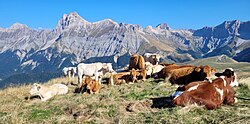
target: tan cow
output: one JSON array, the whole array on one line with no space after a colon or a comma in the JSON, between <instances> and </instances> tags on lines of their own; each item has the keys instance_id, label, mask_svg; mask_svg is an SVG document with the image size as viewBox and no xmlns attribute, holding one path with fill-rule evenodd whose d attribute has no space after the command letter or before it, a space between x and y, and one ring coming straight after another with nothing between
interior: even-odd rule
<instances>
[{"instance_id":1,"label":"tan cow","mask_svg":"<svg viewBox=\"0 0 250 124\"><path fill-rule=\"evenodd\" d=\"M109 79L109 84L112 85L118 85L127 83L129 81L130 73L131 72L120 72L116 74L112 74Z\"/></svg>"},{"instance_id":2,"label":"tan cow","mask_svg":"<svg viewBox=\"0 0 250 124\"><path fill-rule=\"evenodd\" d=\"M139 80L145 81L146 79L147 73L146 69L137 70L133 69L131 70L130 71L130 76L132 80L132 83L134 83L138 81Z\"/></svg>"},{"instance_id":3,"label":"tan cow","mask_svg":"<svg viewBox=\"0 0 250 124\"><path fill-rule=\"evenodd\" d=\"M34 83L32 88L29 92L31 96L36 95L37 95L42 99L40 100L45 101L55 96L56 95L64 94L68 93L68 87L66 85L62 84L54 84L50 86L45 86L40 84Z\"/></svg>"},{"instance_id":4,"label":"tan cow","mask_svg":"<svg viewBox=\"0 0 250 124\"><path fill-rule=\"evenodd\" d=\"M90 76L86 76L85 80L83 81L85 81L86 89L89 90L90 94L95 94L99 93L99 92L101 88L101 84L97 81L96 80L91 78Z\"/></svg>"}]
</instances>

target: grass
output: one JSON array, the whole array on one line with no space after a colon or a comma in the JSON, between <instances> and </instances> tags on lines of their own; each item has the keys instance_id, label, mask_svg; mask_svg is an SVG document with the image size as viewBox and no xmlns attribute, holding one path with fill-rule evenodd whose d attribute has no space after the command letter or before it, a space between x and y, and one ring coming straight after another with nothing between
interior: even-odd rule
<instances>
[{"instance_id":1,"label":"grass","mask_svg":"<svg viewBox=\"0 0 250 124\"><path fill-rule=\"evenodd\" d=\"M28 95L31 85L23 85L16 87L9 87L0 91L0 117L1 123L12 123L16 124L21 123L90 123L88 124L97 123L124 123L128 124L143 123L176 123L180 124L185 123L189 124L190 123L218 123L222 124L235 123L247 124L250 123L250 97L249 80L248 76L250 76L249 66L244 67L240 66L240 74L244 74L244 76L238 74L240 86L234 88L236 95L238 98L238 103L231 106L227 105L223 105L221 108L214 110L207 110L200 106L191 105L187 107L175 107L169 106L169 96L176 90L176 86L172 86L168 84L158 83L151 79L145 80L147 81L128 85L110 86L104 84L99 94L74 94L73 92L76 87L77 86L69 85L70 91L68 94L57 96L45 102L41 102L41 99L36 98L29 100L25 99ZM56 83L67 83L68 79L62 78L57 78L49 81L44 85L50 85ZM73 82L77 82L76 78Z\"/></svg>"}]
</instances>

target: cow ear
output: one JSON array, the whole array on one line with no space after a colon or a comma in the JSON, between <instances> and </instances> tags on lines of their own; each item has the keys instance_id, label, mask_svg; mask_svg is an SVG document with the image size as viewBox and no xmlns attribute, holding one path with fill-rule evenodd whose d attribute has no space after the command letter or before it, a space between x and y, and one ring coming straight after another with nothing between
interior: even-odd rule
<instances>
[{"instance_id":1,"label":"cow ear","mask_svg":"<svg viewBox=\"0 0 250 124\"><path fill-rule=\"evenodd\" d=\"M200 72L201 70L201 68L197 67L199 68L195 68L196 73L197 72Z\"/></svg>"}]
</instances>

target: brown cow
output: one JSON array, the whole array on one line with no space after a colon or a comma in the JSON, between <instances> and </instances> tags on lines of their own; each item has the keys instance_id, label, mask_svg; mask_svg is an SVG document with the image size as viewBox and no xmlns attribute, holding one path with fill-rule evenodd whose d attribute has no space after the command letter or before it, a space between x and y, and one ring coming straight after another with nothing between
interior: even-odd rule
<instances>
[{"instance_id":1,"label":"brown cow","mask_svg":"<svg viewBox=\"0 0 250 124\"><path fill-rule=\"evenodd\" d=\"M208 78L211 74L211 73L214 69L208 66L197 66L187 65L181 66L177 65L173 64L175 65L170 65L165 67L158 73L157 73L155 78L164 78L166 82L168 80L169 80L171 84L183 84L185 85L191 82L195 81L199 81L208 80Z\"/></svg>"},{"instance_id":2,"label":"brown cow","mask_svg":"<svg viewBox=\"0 0 250 124\"><path fill-rule=\"evenodd\" d=\"M96 80L91 78L90 76L86 76L85 80L84 80L86 87L87 90L89 90L90 94L94 94L99 93L99 92L101 88L101 84L97 81Z\"/></svg>"},{"instance_id":3,"label":"brown cow","mask_svg":"<svg viewBox=\"0 0 250 124\"><path fill-rule=\"evenodd\" d=\"M129 81L130 73L131 72L119 72L121 73L113 74L111 75L109 79L109 84L111 85L115 85L113 84L117 85L124 84L128 82Z\"/></svg>"},{"instance_id":4,"label":"brown cow","mask_svg":"<svg viewBox=\"0 0 250 124\"><path fill-rule=\"evenodd\" d=\"M146 79L147 73L146 69L137 70L133 69L131 71L130 69L130 74L132 81L132 83L138 82L136 81L139 80L145 81Z\"/></svg>"},{"instance_id":5,"label":"brown cow","mask_svg":"<svg viewBox=\"0 0 250 124\"><path fill-rule=\"evenodd\" d=\"M235 76L236 78L236 74L232 71L230 70L226 70L228 75L223 74L218 78L215 79L211 82L207 81L203 81L193 82L183 87L179 88L178 88L173 100L172 99L172 103L175 105L181 106L185 106L189 104L193 104L204 105L208 109L215 109L221 106L223 103L231 105L237 101L237 100L234 96L234 92L231 86L229 86L236 82L237 82ZM178 90L180 90L182 91L178 91Z\"/></svg>"},{"instance_id":6,"label":"brown cow","mask_svg":"<svg viewBox=\"0 0 250 124\"><path fill-rule=\"evenodd\" d=\"M145 68L145 60L144 59L141 55L135 54L131 56L129 63L129 70L132 70L133 68L136 69L140 69L138 70Z\"/></svg>"}]
</instances>

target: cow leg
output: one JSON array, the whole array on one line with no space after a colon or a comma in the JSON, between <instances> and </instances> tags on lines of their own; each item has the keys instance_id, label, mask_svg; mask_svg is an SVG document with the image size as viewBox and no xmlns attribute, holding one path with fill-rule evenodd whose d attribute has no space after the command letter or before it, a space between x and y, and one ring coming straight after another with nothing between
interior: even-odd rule
<instances>
[{"instance_id":1,"label":"cow leg","mask_svg":"<svg viewBox=\"0 0 250 124\"><path fill-rule=\"evenodd\" d=\"M170 81L170 77L172 77L168 75L164 80L164 83L169 83Z\"/></svg>"},{"instance_id":2,"label":"cow leg","mask_svg":"<svg viewBox=\"0 0 250 124\"><path fill-rule=\"evenodd\" d=\"M82 84L82 77L85 76L81 73L78 73L78 84Z\"/></svg>"}]
</instances>

